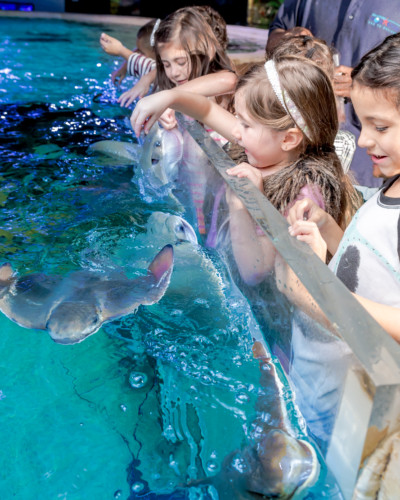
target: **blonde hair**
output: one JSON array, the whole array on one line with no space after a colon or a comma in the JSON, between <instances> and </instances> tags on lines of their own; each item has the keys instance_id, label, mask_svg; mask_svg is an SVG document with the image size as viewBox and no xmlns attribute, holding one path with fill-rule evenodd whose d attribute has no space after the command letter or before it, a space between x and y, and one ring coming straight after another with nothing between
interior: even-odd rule
<instances>
[{"instance_id":1,"label":"blonde hair","mask_svg":"<svg viewBox=\"0 0 400 500\"><path fill-rule=\"evenodd\" d=\"M184 7L166 17L161 23L155 34L155 46L157 73L156 82L156 86L161 90L173 88L174 84L167 78L161 58L159 53L160 45L174 41L178 41L182 48L188 55L190 62L191 68L189 80L208 74L223 70L233 70L229 59L221 45L214 34L201 9L194 7Z\"/></svg>"},{"instance_id":2,"label":"blonde hair","mask_svg":"<svg viewBox=\"0 0 400 500\"><path fill-rule=\"evenodd\" d=\"M344 173L339 159L334 148L334 142L338 129L338 120L334 92L329 76L313 62L300 56L273 57L279 77L280 86L288 95L303 118L308 135L304 134L299 149L299 157L295 163L264 179L264 193L282 214L298 195L301 188L306 184L318 184L324 197L325 209L343 228L360 203L349 176ZM296 123L284 108L277 97L269 80L264 66L257 66L242 77L237 86L237 91L241 91L247 111L256 121L277 131L282 131L296 127Z\"/></svg>"}]
</instances>

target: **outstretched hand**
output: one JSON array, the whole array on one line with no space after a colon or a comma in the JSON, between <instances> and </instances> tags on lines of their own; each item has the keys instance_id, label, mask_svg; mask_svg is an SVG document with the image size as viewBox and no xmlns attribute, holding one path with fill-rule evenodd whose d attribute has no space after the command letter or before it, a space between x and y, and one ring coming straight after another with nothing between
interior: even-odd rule
<instances>
[{"instance_id":1,"label":"outstretched hand","mask_svg":"<svg viewBox=\"0 0 400 500\"><path fill-rule=\"evenodd\" d=\"M118 40L115 38L110 36L105 33L102 33L100 37L100 44L102 48L107 54L116 56L120 56L124 48L123 44Z\"/></svg>"},{"instance_id":2,"label":"outstretched hand","mask_svg":"<svg viewBox=\"0 0 400 500\"><path fill-rule=\"evenodd\" d=\"M142 131L142 130L147 134L154 123L158 120L165 110L169 107L171 100L169 97L169 90L157 92L157 93L143 98L137 103L130 119L132 127L136 136L139 137Z\"/></svg>"},{"instance_id":3,"label":"outstretched hand","mask_svg":"<svg viewBox=\"0 0 400 500\"><path fill-rule=\"evenodd\" d=\"M120 103L121 107L128 107L132 104L134 100L138 98L140 99L147 95L153 82L155 78L155 70L153 70L148 73L142 76L136 84L132 88L125 92L118 98L118 102Z\"/></svg>"}]
</instances>

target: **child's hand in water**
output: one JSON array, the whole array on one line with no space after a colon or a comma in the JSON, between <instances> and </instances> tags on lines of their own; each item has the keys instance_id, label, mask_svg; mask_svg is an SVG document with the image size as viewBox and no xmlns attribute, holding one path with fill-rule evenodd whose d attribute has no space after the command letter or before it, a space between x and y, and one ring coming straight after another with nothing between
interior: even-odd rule
<instances>
[{"instance_id":1,"label":"child's hand in water","mask_svg":"<svg viewBox=\"0 0 400 500\"><path fill-rule=\"evenodd\" d=\"M308 220L299 220L289 227L289 234L294 237L301 241L303 241L308 244L315 253L325 262L326 258L327 250L327 245L324 239L323 239L316 223Z\"/></svg>"},{"instance_id":2,"label":"child's hand in water","mask_svg":"<svg viewBox=\"0 0 400 500\"><path fill-rule=\"evenodd\" d=\"M100 37L100 44L102 48L107 54L111 55L120 56L122 51L124 47L120 41L110 36L105 33L102 33Z\"/></svg>"},{"instance_id":3,"label":"child's hand in water","mask_svg":"<svg viewBox=\"0 0 400 500\"><path fill-rule=\"evenodd\" d=\"M236 176L240 178L247 178L262 192L264 191L263 186L263 179L261 173L257 168L253 167L249 164L243 162L234 167L227 169L226 171L228 175Z\"/></svg>"},{"instance_id":4,"label":"child's hand in water","mask_svg":"<svg viewBox=\"0 0 400 500\"><path fill-rule=\"evenodd\" d=\"M170 107L171 99L171 90L164 90L143 98L136 105L130 119L135 135L139 137L143 129L146 134L148 133L152 126L160 117L166 109Z\"/></svg>"},{"instance_id":5,"label":"child's hand in water","mask_svg":"<svg viewBox=\"0 0 400 500\"><path fill-rule=\"evenodd\" d=\"M121 107L128 107L132 104L134 100L138 98L140 99L147 95L154 80L156 73L154 69L148 73L142 76L136 84L129 90L125 92L118 98L118 102L120 103Z\"/></svg>"},{"instance_id":6,"label":"child's hand in water","mask_svg":"<svg viewBox=\"0 0 400 500\"><path fill-rule=\"evenodd\" d=\"M117 86L119 87L121 83L124 79L126 77L127 71L127 63L125 62L116 70L111 74L112 83Z\"/></svg>"}]
</instances>

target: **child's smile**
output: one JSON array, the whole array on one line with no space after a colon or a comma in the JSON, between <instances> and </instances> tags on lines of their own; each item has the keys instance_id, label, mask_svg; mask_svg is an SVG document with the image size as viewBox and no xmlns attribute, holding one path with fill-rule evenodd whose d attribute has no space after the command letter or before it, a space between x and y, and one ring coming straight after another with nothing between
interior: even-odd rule
<instances>
[{"instance_id":1,"label":"child's smile","mask_svg":"<svg viewBox=\"0 0 400 500\"><path fill-rule=\"evenodd\" d=\"M388 91L372 89L361 85L355 82L351 93L352 102L362 126L361 133L358 142L359 146L367 149L367 153L370 157L373 164L378 167L382 175L386 177L390 177L400 172L400 152L398 145L400 138L400 113L395 104L394 96Z\"/></svg>"}]
</instances>

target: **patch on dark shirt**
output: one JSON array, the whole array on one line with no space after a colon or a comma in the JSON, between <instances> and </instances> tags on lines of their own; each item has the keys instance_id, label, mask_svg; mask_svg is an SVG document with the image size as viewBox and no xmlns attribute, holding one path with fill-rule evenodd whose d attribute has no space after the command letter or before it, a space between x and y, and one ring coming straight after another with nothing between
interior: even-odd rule
<instances>
[{"instance_id":1,"label":"patch on dark shirt","mask_svg":"<svg viewBox=\"0 0 400 500\"><path fill-rule=\"evenodd\" d=\"M360 254L358 248L350 244L344 253L341 258L338 266L336 275L346 286L351 292L355 292L358 286L358 271L360 264Z\"/></svg>"}]
</instances>

